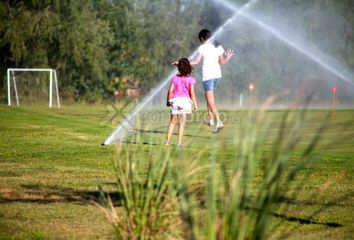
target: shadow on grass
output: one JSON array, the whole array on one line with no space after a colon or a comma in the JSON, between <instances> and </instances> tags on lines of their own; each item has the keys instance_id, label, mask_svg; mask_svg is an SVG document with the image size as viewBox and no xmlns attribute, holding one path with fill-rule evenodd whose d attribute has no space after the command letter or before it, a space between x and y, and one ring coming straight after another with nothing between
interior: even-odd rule
<instances>
[{"instance_id":1,"label":"shadow on grass","mask_svg":"<svg viewBox=\"0 0 354 240\"><path fill-rule=\"evenodd\" d=\"M41 204L64 203L71 203L81 205L89 205L93 202L99 202L104 194L106 198L109 195L114 205L119 207L122 200L122 194L118 192L107 192L103 193L99 190L95 191L86 191L76 190L72 188L59 187L55 185L53 186L45 186L37 184L25 184L20 186L25 190L18 192L20 191L9 192L0 196L0 204L13 203L28 203ZM303 218L294 216L290 216L280 213L271 212L270 215L288 222L296 222L302 225L319 225L331 228L337 228L345 226L335 222L322 222L314 220L311 215L307 218ZM277 202L279 203L284 202L292 204L307 205L323 205L318 211L322 212L332 207L342 205L337 203L337 201L330 203L317 203L313 201L301 201L284 197L280 197ZM262 210L245 207L244 210L257 211L262 211ZM201 205L204 205L202 196L199 200ZM104 183L104 185L113 185L116 183ZM340 198L343 199L347 197L347 195Z\"/></svg>"},{"instance_id":2,"label":"shadow on grass","mask_svg":"<svg viewBox=\"0 0 354 240\"><path fill-rule=\"evenodd\" d=\"M272 216L282 219L289 222L297 222L303 225L310 225L308 224L315 225L320 225L333 228L343 227L343 225L339 223L333 222L321 222L309 219L304 218L294 217L287 216L282 214L272 213Z\"/></svg>"},{"instance_id":3,"label":"shadow on grass","mask_svg":"<svg viewBox=\"0 0 354 240\"><path fill-rule=\"evenodd\" d=\"M328 207L332 207L336 206L337 207L348 206L347 204L343 203L339 203L339 201L346 200L346 199L354 194L354 193L349 193L345 194L345 195L335 199L336 200L332 202L320 203L313 200L302 200L294 199L287 197L280 197L277 202L280 203L292 204L296 205L309 206L322 206L321 209L321 211L326 209Z\"/></svg>"},{"instance_id":4,"label":"shadow on grass","mask_svg":"<svg viewBox=\"0 0 354 240\"><path fill-rule=\"evenodd\" d=\"M149 145L154 146L161 145L163 144L152 143L148 142L144 142L130 141L123 141L122 143L126 144L139 145Z\"/></svg>"},{"instance_id":5,"label":"shadow on grass","mask_svg":"<svg viewBox=\"0 0 354 240\"><path fill-rule=\"evenodd\" d=\"M13 193L10 192L5 195L4 194L0 196L0 204L11 203L28 203L41 204L64 203L70 203L82 205L88 205L93 203L91 202L99 202L103 195L102 191L82 191L71 188L61 188L57 186L45 186L33 184L20 185L25 189L21 192L17 191ZM288 222L297 222L303 225L320 225L332 228L344 227L342 224L334 222L322 222L314 220L309 215L309 218L303 218L272 212L270 215ZM285 202L294 204L309 205L322 205L324 204L304 201L298 202L297 200L286 198L280 198L278 202ZM109 192L104 195L108 194L112 200L114 206L119 206L122 199L122 194L118 192ZM336 203L327 203L320 209L323 211L337 205ZM262 211L255 209L245 208L245 210L258 211ZM110 185L115 183L106 183Z\"/></svg>"},{"instance_id":6,"label":"shadow on grass","mask_svg":"<svg viewBox=\"0 0 354 240\"><path fill-rule=\"evenodd\" d=\"M140 129L136 129L134 130L140 133L149 133L162 134L166 134L166 131L154 130L148 130ZM204 136L188 134L184 134L184 136L188 137L199 138L206 139L210 139L210 137L208 136ZM179 134L175 132L174 134L173 132L173 135L177 135Z\"/></svg>"},{"instance_id":7,"label":"shadow on grass","mask_svg":"<svg viewBox=\"0 0 354 240\"><path fill-rule=\"evenodd\" d=\"M21 191L17 190L13 192L9 191L5 194L0 194L0 204L9 203L13 203L17 202L24 203L48 204L55 203L72 203L81 205L85 205L92 204L92 201L99 202L103 195L102 191L86 191L76 190L72 188L64 188L56 186L47 186L32 184L26 184L20 186L24 189ZM104 193L109 195L114 203L114 205L119 205L121 201L122 197L121 193L117 192L110 192Z\"/></svg>"}]
</instances>

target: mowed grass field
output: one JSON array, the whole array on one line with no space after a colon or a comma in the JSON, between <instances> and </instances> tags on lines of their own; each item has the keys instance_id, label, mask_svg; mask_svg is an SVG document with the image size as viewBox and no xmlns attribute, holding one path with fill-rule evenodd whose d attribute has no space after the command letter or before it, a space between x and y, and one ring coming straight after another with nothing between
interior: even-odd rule
<instances>
[{"instance_id":1,"label":"mowed grass field","mask_svg":"<svg viewBox=\"0 0 354 240\"><path fill-rule=\"evenodd\" d=\"M109 105L90 106L82 105L64 106L60 109L41 107L10 107L0 104L0 239L113 239L113 229L99 208L92 203L98 200L100 185L113 196L117 195L115 176L112 163L120 157L116 152L117 145L101 146L102 142L109 136L117 122L122 118L121 113ZM311 156L311 160L303 168L293 184L296 193L284 197L279 206L286 205L286 211L280 213L274 212L273 220L281 220L281 224L267 235L272 239L354 239L354 110L337 110L334 120L330 112L323 110L309 110L300 129L302 138L296 151L291 153L291 160L295 164L298 159L298 154L310 141L317 129L324 125L320 140ZM225 122L225 128L215 135L204 122L205 112L201 111L189 118L185 132L184 149L178 149L174 145L168 146L177 152L184 152L180 163L187 166L197 155L201 165L209 162L214 142L222 142L223 150L218 152L217 161L228 161L233 152L233 140L246 125L255 120L257 112L235 111L227 111L221 112ZM128 139L126 143L137 151L166 148L163 143L168 122L168 114L159 112L144 114L136 128L138 136ZM259 130L259 137L263 139L260 148L266 153L272 150L272 140L276 138L276 126L286 111L278 110L264 113L269 117L265 128ZM197 178L207 180L207 173L202 171ZM174 135L173 142L178 141Z\"/></svg>"}]
</instances>

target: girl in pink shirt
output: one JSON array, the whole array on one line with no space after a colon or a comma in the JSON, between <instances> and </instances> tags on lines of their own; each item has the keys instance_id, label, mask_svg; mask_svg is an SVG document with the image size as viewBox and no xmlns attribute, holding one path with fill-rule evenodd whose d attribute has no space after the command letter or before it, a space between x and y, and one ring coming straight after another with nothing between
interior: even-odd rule
<instances>
[{"instance_id":1,"label":"girl in pink shirt","mask_svg":"<svg viewBox=\"0 0 354 240\"><path fill-rule=\"evenodd\" d=\"M192 113L192 109L196 110L198 109L196 99L195 91L194 86L196 82L195 78L190 75L192 71L192 66L187 58L181 58L178 62L178 68L179 74L173 76L171 80L171 84L167 94L167 106L169 106L171 115L166 138L165 145L169 145L173 132L175 126L177 122L179 122L178 139L178 146L182 146L183 140L183 135L186 119L186 114Z\"/></svg>"}]
</instances>

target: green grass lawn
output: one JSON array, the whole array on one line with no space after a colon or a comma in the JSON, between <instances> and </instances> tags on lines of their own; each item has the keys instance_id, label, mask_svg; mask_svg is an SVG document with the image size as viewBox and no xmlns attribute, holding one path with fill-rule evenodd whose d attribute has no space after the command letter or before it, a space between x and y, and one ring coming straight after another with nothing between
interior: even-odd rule
<instances>
[{"instance_id":1,"label":"green grass lawn","mask_svg":"<svg viewBox=\"0 0 354 240\"><path fill-rule=\"evenodd\" d=\"M113 230L104 215L91 201L98 201L98 184L102 185L105 191L110 192L113 197L117 195L115 178L111 162L118 159L115 145L101 146L122 116L116 114L110 105L89 106L83 105L65 106L60 109L50 109L46 107L10 107L0 104L0 239L112 239ZM325 118L329 113L324 110L309 110L301 128L302 139L297 149L300 151L323 123L327 124L320 141L307 164L297 177L288 194L279 203L279 208L284 211L274 212L272 219L276 222L281 222L275 229L269 229L268 237L272 239L352 239L354 233L354 110L337 111L335 120ZM235 150L232 144L235 137L250 121L254 121L253 113L242 111L223 111L222 115L225 121L225 127L219 134L213 134L204 123L205 111L194 114L187 123L185 134L185 148L175 150L184 152L180 165L188 165L191 159L199 159L201 165L208 163L214 141L222 142L224 150L218 152L217 161L229 161ZM152 148L164 148L163 143L168 122L168 114L156 112L143 116L136 135L126 141L137 151L145 151ZM284 111L267 111L272 122L268 123L267 128L259 130L259 137L262 138L261 147L264 154L272 150L272 141L276 136L276 126ZM200 171L198 177L200 181L207 178L207 172ZM298 159L296 151L290 156L294 164ZM178 141L174 135L173 142Z\"/></svg>"}]
</instances>

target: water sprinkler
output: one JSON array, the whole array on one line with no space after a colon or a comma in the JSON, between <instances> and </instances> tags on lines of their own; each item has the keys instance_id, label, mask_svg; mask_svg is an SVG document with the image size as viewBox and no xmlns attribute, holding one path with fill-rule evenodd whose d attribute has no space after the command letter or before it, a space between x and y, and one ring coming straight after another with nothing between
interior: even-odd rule
<instances>
[{"instance_id":1,"label":"water sprinkler","mask_svg":"<svg viewBox=\"0 0 354 240\"><path fill-rule=\"evenodd\" d=\"M352 77L350 73L345 74L340 71L327 60L325 60L329 58L322 53L318 53L314 52L306 46L302 46L304 45L291 40L291 36L288 36L282 32L270 25L264 22L259 19L254 15L249 14L246 10L258 2L260 0L251 0L246 4L240 8L237 8L235 4L230 1L226 0L219 0L216 2L219 2L230 9L235 13L231 20L235 18L236 16L240 16L256 24L261 28L269 33L282 42L283 42L307 57L332 73L338 77L342 80L352 85L353 87Z\"/></svg>"}]
</instances>

